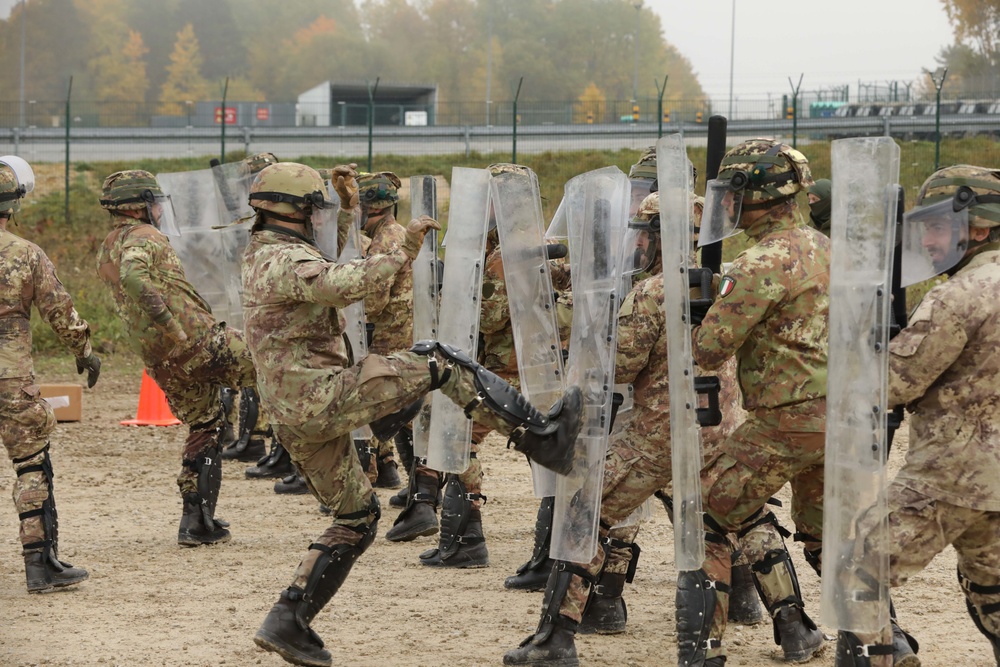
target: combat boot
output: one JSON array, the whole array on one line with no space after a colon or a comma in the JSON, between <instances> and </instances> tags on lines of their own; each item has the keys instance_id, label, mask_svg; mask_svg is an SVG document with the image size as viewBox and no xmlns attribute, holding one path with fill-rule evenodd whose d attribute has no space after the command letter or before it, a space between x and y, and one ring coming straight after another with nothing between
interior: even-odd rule
<instances>
[{"instance_id":1,"label":"combat boot","mask_svg":"<svg viewBox=\"0 0 1000 667\"><path fill-rule=\"evenodd\" d=\"M776 644L780 644L786 661L791 662L805 662L811 659L824 645L824 638L822 633L799 605L795 604L783 604L776 610L774 618L774 636Z\"/></svg>"},{"instance_id":2,"label":"combat boot","mask_svg":"<svg viewBox=\"0 0 1000 667\"><path fill-rule=\"evenodd\" d=\"M409 493L409 489L408 486L404 486L395 494L390 497L388 502L391 507L402 508L406 507Z\"/></svg>"},{"instance_id":3,"label":"combat boot","mask_svg":"<svg viewBox=\"0 0 1000 667\"><path fill-rule=\"evenodd\" d=\"M503 665L517 665L537 667L579 667L579 662L574 640L576 623L563 616L559 616L552 628L545 635L544 639L540 638L540 633L533 635L524 640L519 647L506 652L503 659Z\"/></svg>"},{"instance_id":4,"label":"combat boot","mask_svg":"<svg viewBox=\"0 0 1000 667\"><path fill-rule=\"evenodd\" d=\"M478 493L468 493L465 485L457 475L447 474L442 505L439 547L420 554L420 560L423 565L434 567L461 568L480 568L489 566L489 557L482 528L481 510L472 508L472 502L476 500L486 501L486 497Z\"/></svg>"},{"instance_id":5,"label":"combat boot","mask_svg":"<svg viewBox=\"0 0 1000 667\"><path fill-rule=\"evenodd\" d=\"M301 590L293 587L282 592L278 600L273 606L255 635L254 642L260 647L271 652L276 652L290 663L314 667L329 667L332 663L332 654L324 648L324 641L307 625L303 629L296 620L296 612L303 594Z\"/></svg>"},{"instance_id":6,"label":"combat boot","mask_svg":"<svg viewBox=\"0 0 1000 667\"><path fill-rule=\"evenodd\" d=\"M439 529L437 515L438 480L436 476L421 473L415 476L411 483L411 491L407 507L402 510L385 536L390 541L397 542L410 541L420 536L427 536L436 534ZM415 486L416 490L412 491Z\"/></svg>"},{"instance_id":7,"label":"combat boot","mask_svg":"<svg viewBox=\"0 0 1000 667\"><path fill-rule=\"evenodd\" d=\"M89 574L84 568L78 568L57 559L49 548L42 551L35 551L24 553L24 559L28 593L39 593L76 584L88 579Z\"/></svg>"},{"instance_id":8,"label":"combat boot","mask_svg":"<svg viewBox=\"0 0 1000 667\"><path fill-rule=\"evenodd\" d=\"M296 471L275 483L274 488L275 493L281 495L301 495L308 494L309 490L304 479L301 474Z\"/></svg>"},{"instance_id":9,"label":"combat boot","mask_svg":"<svg viewBox=\"0 0 1000 667\"><path fill-rule=\"evenodd\" d=\"M508 577L504 580L504 587L513 590L537 591L544 589L554 561L549 556L550 550L554 504L555 500L554 496L549 496L541 499L536 518L533 552L529 560L518 568L515 575Z\"/></svg>"},{"instance_id":10,"label":"combat boot","mask_svg":"<svg viewBox=\"0 0 1000 667\"><path fill-rule=\"evenodd\" d=\"M627 607L622 596L627 575L623 573L611 573L604 571L600 576L597 583L593 586L578 629L579 634L619 634L625 631L627 620Z\"/></svg>"},{"instance_id":11,"label":"combat boot","mask_svg":"<svg viewBox=\"0 0 1000 667\"><path fill-rule=\"evenodd\" d=\"M220 456L224 460L232 460L244 462L255 462L267 456L267 448L263 437L256 435L248 435L235 440L223 448Z\"/></svg>"},{"instance_id":12,"label":"combat boot","mask_svg":"<svg viewBox=\"0 0 1000 667\"><path fill-rule=\"evenodd\" d=\"M894 619L891 618L893 658L893 667L921 667L921 662L916 653L918 649L918 645L915 639L899 627ZM1000 659L997 664L1000 665Z\"/></svg>"},{"instance_id":13,"label":"combat boot","mask_svg":"<svg viewBox=\"0 0 1000 667\"><path fill-rule=\"evenodd\" d=\"M230 531L213 519L201 496L197 493L186 493L183 497L183 511L178 534L178 545L189 547L218 543L228 542L231 537Z\"/></svg>"},{"instance_id":14,"label":"combat boot","mask_svg":"<svg viewBox=\"0 0 1000 667\"><path fill-rule=\"evenodd\" d=\"M396 462L392 458L391 453L377 457L377 477L373 486L379 488L398 489L402 484L401 479L398 473Z\"/></svg>"},{"instance_id":15,"label":"combat boot","mask_svg":"<svg viewBox=\"0 0 1000 667\"><path fill-rule=\"evenodd\" d=\"M748 563L732 565L731 588L729 599L728 620L736 624L750 626L762 623L764 618L758 595Z\"/></svg>"},{"instance_id":16,"label":"combat boot","mask_svg":"<svg viewBox=\"0 0 1000 667\"><path fill-rule=\"evenodd\" d=\"M295 470L289 455L277 438L272 436L272 443L270 452L259 459L256 466L249 467L245 471L245 476L249 479L282 478L295 472Z\"/></svg>"}]
</instances>

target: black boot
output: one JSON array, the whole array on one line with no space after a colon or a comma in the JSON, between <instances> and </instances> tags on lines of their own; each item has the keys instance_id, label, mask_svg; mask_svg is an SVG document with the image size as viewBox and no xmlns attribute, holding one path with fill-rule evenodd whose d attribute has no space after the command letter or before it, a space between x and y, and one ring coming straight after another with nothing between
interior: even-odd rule
<instances>
[{"instance_id":1,"label":"black boot","mask_svg":"<svg viewBox=\"0 0 1000 667\"><path fill-rule=\"evenodd\" d=\"M277 602L265 618L254 638L256 644L267 651L276 652L291 663L313 667L329 667L332 663L332 656L324 647L323 641L310 627L312 621L321 609L329 602L345 581L356 560L371 544L375 536L380 513L377 499L373 494L370 512L374 520L366 527L361 526L362 538L356 545L338 544L331 547L315 543L310 545L310 550L320 551L304 589L292 586L282 592Z\"/></svg>"},{"instance_id":2,"label":"black boot","mask_svg":"<svg viewBox=\"0 0 1000 667\"><path fill-rule=\"evenodd\" d=\"M786 662L806 662L825 646L823 634L798 604L786 604L779 607L774 617L774 633L775 643L781 645Z\"/></svg>"},{"instance_id":3,"label":"black boot","mask_svg":"<svg viewBox=\"0 0 1000 667\"><path fill-rule=\"evenodd\" d=\"M258 460L257 465L245 469L245 476L249 479L282 478L295 472L295 470L289 455L277 438L272 436L272 443L270 452Z\"/></svg>"},{"instance_id":4,"label":"black boot","mask_svg":"<svg viewBox=\"0 0 1000 667\"><path fill-rule=\"evenodd\" d=\"M489 557L482 528L481 510L472 508L472 501L477 500L487 500L482 494L470 494L457 475L447 474L445 483L441 517L441 530L438 548L420 554L421 564L433 567L452 568L480 568L489 566Z\"/></svg>"},{"instance_id":5,"label":"black boot","mask_svg":"<svg viewBox=\"0 0 1000 667\"><path fill-rule=\"evenodd\" d=\"M622 596L627 574L610 573L606 571L601 573L597 582L593 587L584 612L582 620L578 628L579 634L619 634L625 631L627 620L627 607Z\"/></svg>"},{"instance_id":6,"label":"black boot","mask_svg":"<svg viewBox=\"0 0 1000 667\"><path fill-rule=\"evenodd\" d=\"M220 387L220 401L222 406L223 420L223 430L220 439L220 444L224 449L235 443L237 439L233 424L232 416L234 409L234 401L236 390L228 387Z\"/></svg>"},{"instance_id":7,"label":"black boot","mask_svg":"<svg viewBox=\"0 0 1000 667\"><path fill-rule=\"evenodd\" d=\"M85 569L75 567L57 559L49 548L42 551L34 551L23 554L24 559L28 593L37 593L49 591L54 589L73 585L88 579L89 575Z\"/></svg>"},{"instance_id":8,"label":"black boot","mask_svg":"<svg viewBox=\"0 0 1000 667\"><path fill-rule=\"evenodd\" d=\"M576 439L582 427L583 420L582 409L582 391L577 387L571 387L556 403L545 417L539 421L535 415L536 410L518 427L511 433L509 441L514 443L514 448L536 463L559 474L569 474L572 470Z\"/></svg>"},{"instance_id":9,"label":"black boot","mask_svg":"<svg viewBox=\"0 0 1000 667\"><path fill-rule=\"evenodd\" d=\"M436 477L419 473L411 482L411 495L407 506L397 517L392 528L388 530L385 536L389 541L397 542L410 541L420 536L427 536L436 534L439 530L436 512L438 493L438 482Z\"/></svg>"},{"instance_id":10,"label":"black boot","mask_svg":"<svg viewBox=\"0 0 1000 667\"><path fill-rule=\"evenodd\" d=\"M577 623L558 613L569 588L573 573L577 568L569 563L557 561L554 565L546 585L542 615L535 633L527 638L516 648L506 652L503 661L503 665L511 665L555 667L578 667L579 663L575 646L575 636Z\"/></svg>"},{"instance_id":11,"label":"black boot","mask_svg":"<svg viewBox=\"0 0 1000 667\"><path fill-rule=\"evenodd\" d=\"M389 497L389 506L400 508L406 507L409 493L409 486L407 485L402 488L395 494Z\"/></svg>"},{"instance_id":12,"label":"black boot","mask_svg":"<svg viewBox=\"0 0 1000 667\"><path fill-rule=\"evenodd\" d=\"M901 629L894 619L891 619L892 635L893 661L893 667L921 667L921 662L916 654L918 650L918 645L915 639L910 635Z\"/></svg>"},{"instance_id":13,"label":"black boot","mask_svg":"<svg viewBox=\"0 0 1000 667\"><path fill-rule=\"evenodd\" d=\"M303 476L296 471L274 484L274 493L282 495L304 495L310 493Z\"/></svg>"},{"instance_id":14,"label":"black boot","mask_svg":"<svg viewBox=\"0 0 1000 667\"><path fill-rule=\"evenodd\" d=\"M257 435L249 436L245 439L241 438L233 441L222 450L221 457L224 460L232 460L244 462L255 462L261 459L267 455L267 448L263 437Z\"/></svg>"},{"instance_id":15,"label":"black boot","mask_svg":"<svg viewBox=\"0 0 1000 667\"><path fill-rule=\"evenodd\" d=\"M549 556L554 505L555 499L553 495L541 499L536 519L533 551L530 560L518 568L515 575L505 578L504 587L508 589L532 591L543 590L552 568L553 561Z\"/></svg>"},{"instance_id":16,"label":"black boot","mask_svg":"<svg viewBox=\"0 0 1000 667\"><path fill-rule=\"evenodd\" d=\"M206 504L198 493L188 493L183 496L183 511L178 534L178 545L188 547L227 542L231 539L230 531L214 521Z\"/></svg>"},{"instance_id":17,"label":"black boot","mask_svg":"<svg viewBox=\"0 0 1000 667\"><path fill-rule=\"evenodd\" d=\"M377 477L373 486L377 488L382 488L395 489L400 488L402 482L397 470L397 463L391 458L391 454L377 457Z\"/></svg>"},{"instance_id":18,"label":"black boot","mask_svg":"<svg viewBox=\"0 0 1000 667\"><path fill-rule=\"evenodd\" d=\"M729 600L728 620L736 624L750 626L762 623L764 618L757 591L755 587L749 564L732 565L731 590Z\"/></svg>"},{"instance_id":19,"label":"black boot","mask_svg":"<svg viewBox=\"0 0 1000 667\"><path fill-rule=\"evenodd\" d=\"M264 440L267 432L256 429L259 415L259 401L256 392L253 388L243 388L240 394L239 417L239 434L235 441L225 447L221 455L224 460L236 460L244 462L256 462L267 454L267 450Z\"/></svg>"},{"instance_id":20,"label":"black boot","mask_svg":"<svg viewBox=\"0 0 1000 667\"><path fill-rule=\"evenodd\" d=\"M409 472L413 469L414 459L414 447L411 428L408 426L400 430L394 437L394 441L398 455L404 469Z\"/></svg>"}]
</instances>

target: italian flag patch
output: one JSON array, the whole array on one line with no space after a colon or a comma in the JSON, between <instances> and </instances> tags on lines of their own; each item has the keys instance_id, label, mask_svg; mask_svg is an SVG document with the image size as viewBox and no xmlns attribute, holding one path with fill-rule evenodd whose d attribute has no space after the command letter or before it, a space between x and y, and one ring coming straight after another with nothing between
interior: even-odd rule
<instances>
[{"instance_id":1,"label":"italian flag patch","mask_svg":"<svg viewBox=\"0 0 1000 667\"><path fill-rule=\"evenodd\" d=\"M736 283L735 279L729 276L724 276L721 281L719 288L719 297L721 298L727 296L734 288Z\"/></svg>"}]
</instances>

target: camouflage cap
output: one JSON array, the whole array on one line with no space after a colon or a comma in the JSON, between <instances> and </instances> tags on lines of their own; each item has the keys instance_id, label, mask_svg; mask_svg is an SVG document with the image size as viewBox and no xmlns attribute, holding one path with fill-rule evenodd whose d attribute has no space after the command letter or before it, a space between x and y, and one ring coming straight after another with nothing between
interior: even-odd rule
<instances>
[{"instance_id":1,"label":"camouflage cap","mask_svg":"<svg viewBox=\"0 0 1000 667\"><path fill-rule=\"evenodd\" d=\"M13 168L5 164L0 164L0 213L20 211L20 198L23 196L20 191L19 183Z\"/></svg>"},{"instance_id":2,"label":"camouflage cap","mask_svg":"<svg viewBox=\"0 0 1000 667\"><path fill-rule=\"evenodd\" d=\"M369 212L381 210L395 205L399 198L398 190L401 186L401 181L393 172L385 171L372 173L360 173L357 178L358 189L361 206Z\"/></svg>"},{"instance_id":3,"label":"camouflage cap","mask_svg":"<svg viewBox=\"0 0 1000 667\"><path fill-rule=\"evenodd\" d=\"M972 190L976 195L993 196L1000 195L1000 170L968 165L956 165L940 169L932 174L922 185L916 199L917 208L931 205L954 196L957 190L964 186ZM975 202L968 208L972 218L969 225L980 227L992 227L1000 225L1000 202Z\"/></svg>"},{"instance_id":4,"label":"camouflage cap","mask_svg":"<svg viewBox=\"0 0 1000 667\"><path fill-rule=\"evenodd\" d=\"M630 179L635 178L647 179L651 180L657 178L656 147L650 146L645 149L641 155L638 162L632 165L628 175Z\"/></svg>"},{"instance_id":5,"label":"camouflage cap","mask_svg":"<svg viewBox=\"0 0 1000 667\"><path fill-rule=\"evenodd\" d=\"M811 185L813 181L807 158L800 152L786 144L769 139L753 139L744 142L727 152L722 161L719 176L720 180L731 180L738 172L743 174L743 197L744 204L784 201Z\"/></svg>"},{"instance_id":6,"label":"camouflage cap","mask_svg":"<svg viewBox=\"0 0 1000 667\"><path fill-rule=\"evenodd\" d=\"M651 221L654 217L659 216L660 212L659 193L655 192L646 196L640 204L634 218L636 221L647 222Z\"/></svg>"},{"instance_id":7,"label":"camouflage cap","mask_svg":"<svg viewBox=\"0 0 1000 667\"><path fill-rule=\"evenodd\" d=\"M102 196L99 202L103 208L110 210L144 210L147 206L146 194L147 190L154 196L164 195L162 189L154 176L150 172L142 170L126 170L113 173L106 178L102 186Z\"/></svg>"},{"instance_id":8,"label":"camouflage cap","mask_svg":"<svg viewBox=\"0 0 1000 667\"><path fill-rule=\"evenodd\" d=\"M248 156L241 161L247 168L250 174L255 174L261 171L268 166L279 162L278 158L273 153L265 152Z\"/></svg>"}]
</instances>

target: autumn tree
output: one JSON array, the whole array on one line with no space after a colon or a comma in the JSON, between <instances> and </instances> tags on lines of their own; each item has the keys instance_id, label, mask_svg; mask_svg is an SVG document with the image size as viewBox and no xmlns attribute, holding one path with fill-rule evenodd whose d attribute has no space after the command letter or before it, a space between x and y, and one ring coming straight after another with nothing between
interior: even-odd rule
<instances>
[{"instance_id":1,"label":"autumn tree","mask_svg":"<svg viewBox=\"0 0 1000 667\"><path fill-rule=\"evenodd\" d=\"M202 59L198 41L194 33L192 24L188 23L177 35L177 39L167 67L168 76L160 91L161 113L172 115L181 115L183 111L182 103L186 101L195 101L208 99L210 94L209 84L201 73Z\"/></svg>"},{"instance_id":2,"label":"autumn tree","mask_svg":"<svg viewBox=\"0 0 1000 667\"><path fill-rule=\"evenodd\" d=\"M956 43L943 49L936 58L940 65L949 68L944 90L949 95L963 95L993 93L1000 84L1000 0L941 0L954 32ZM925 81L923 87L925 91L934 91L933 85Z\"/></svg>"},{"instance_id":3,"label":"autumn tree","mask_svg":"<svg viewBox=\"0 0 1000 667\"><path fill-rule=\"evenodd\" d=\"M606 96L594 82L590 82L581 95L578 97L577 102L574 106L574 112L573 123L598 123L605 122Z\"/></svg>"}]
</instances>

